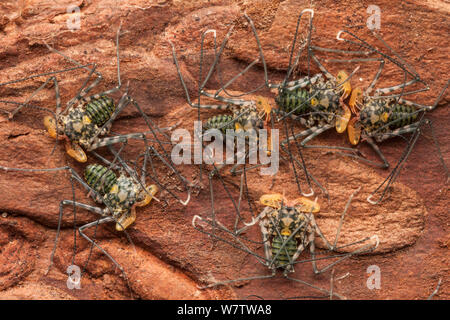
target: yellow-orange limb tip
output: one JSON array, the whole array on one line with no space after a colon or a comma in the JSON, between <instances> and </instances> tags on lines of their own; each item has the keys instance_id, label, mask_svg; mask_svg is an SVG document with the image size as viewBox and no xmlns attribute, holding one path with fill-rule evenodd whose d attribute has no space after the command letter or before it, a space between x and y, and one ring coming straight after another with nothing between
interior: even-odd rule
<instances>
[{"instance_id":1,"label":"yellow-orange limb tip","mask_svg":"<svg viewBox=\"0 0 450 320\"><path fill-rule=\"evenodd\" d=\"M349 140L352 145L357 145L359 142L361 134L361 129L355 127L355 123L357 120L357 118L354 118L350 120L350 121L347 128L348 136Z\"/></svg>"},{"instance_id":2,"label":"yellow-orange limb tip","mask_svg":"<svg viewBox=\"0 0 450 320\"><path fill-rule=\"evenodd\" d=\"M304 212L309 212L316 213L320 211L320 205L316 202L304 197L302 197L295 199L293 202L294 206L301 206L301 211Z\"/></svg>"},{"instance_id":3,"label":"yellow-orange limb tip","mask_svg":"<svg viewBox=\"0 0 450 320\"><path fill-rule=\"evenodd\" d=\"M44 125L46 128L49 134L52 138L56 139L57 136L55 119L54 118L50 116L46 116L44 119Z\"/></svg>"},{"instance_id":4,"label":"yellow-orange limb tip","mask_svg":"<svg viewBox=\"0 0 450 320\"><path fill-rule=\"evenodd\" d=\"M352 89L350 81L348 80L348 76L346 72L344 71L340 71L337 76L337 83L338 85L342 84L343 93L342 95L342 99L346 99L350 94L352 91ZM344 83L342 82L345 81Z\"/></svg>"},{"instance_id":5,"label":"yellow-orange limb tip","mask_svg":"<svg viewBox=\"0 0 450 320\"><path fill-rule=\"evenodd\" d=\"M118 231L122 231L129 227L129 226L135 222L136 218L136 211L135 207L132 207L129 214L125 214L121 216L118 220L116 224L116 230Z\"/></svg>"},{"instance_id":6,"label":"yellow-orange limb tip","mask_svg":"<svg viewBox=\"0 0 450 320\"><path fill-rule=\"evenodd\" d=\"M149 204L153 198L153 197L158 191L158 187L155 185L151 185L146 188L147 192L145 191L143 191L141 192L145 194L145 196L144 200L141 201L136 203L135 206L140 207L141 207L145 206Z\"/></svg>"},{"instance_id":7,"label":"yellow-orange limb tip","mask_svg":"<svg viewBox=\"0 0 450 320\"><path fill-rule=\"evenodd\" d=\"M362 92L361 88L355 88L352 92L349 101L349 106L354 114L357 114L357 107L358 103L362 103Z\"/></svg>"},{"instance_id":8,"label":"yellow-orange limb tip","mask_svg":"<svg viewBox=\"0 0 450 320\"><path fill-rule=\"evenodd\" d=\"M336 130L339 133L343 133L346 129L351 116L351 112L349 108L347 106L341 99L340 101L341 103L340 104L343 110L344 110L344 114L342 115L337 115L335 124Z\"/></svg>"},{"instance_id":9,"label":"yellow-orange limb tip","mask_svg":"<svg viewBox=\"0 0 450 320\"><path fill-rule=\"evenodd\" d=\"M83 150L79 145L75 143L71 143L68 141L67 140L65 145L67 154L79 162L81 162L83 163L87 161L87 157L85 152Z\"/></svg>"}]
</instances>

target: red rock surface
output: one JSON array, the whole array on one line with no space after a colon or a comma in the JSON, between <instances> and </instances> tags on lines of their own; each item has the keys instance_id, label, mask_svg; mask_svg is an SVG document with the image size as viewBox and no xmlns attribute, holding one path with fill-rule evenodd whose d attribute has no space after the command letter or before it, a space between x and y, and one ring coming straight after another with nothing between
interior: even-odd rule
<instances>
[{"instance_id":1,"label":"red rock surface","mask_svg":"<svg viewBox=\"0 0 450 320\"><path fill-rule=\"evenodd\" d=\"M30 75L62 69L70 66L63 58L47 50L44 41L82 63L96 62L104 80L97 90L109 89L116 84L115 33L121 21L123 33L120 39L122 81L130 84L130 92L149 116L162 127L183 120L179 126L191 130L198 111L189 108L172 61L169 40L174 43L192 98L196 97L200 38L203 31L215 28L220 41L234 21L237 25L225 51L222 67L224 78L229 79L258 56L254 39L242 15L245 10L254 21L261 39L271 81L281 81L287 66L289 50L298 13L309 6L310 1L153 1L135 0L124 3L116 1L54 1L33 0L24 2L4 1L0 4L0 31L3 35L0 50L1 83ZM52 270L45 276L55 237L60 200L73 198L68 172L48 173L20 173L0 171L0 212L8 213L0 217L0 299L126 299L131 297L149 299L186 299L243 298L256 294L267 299L316 294L281 278L255 281L218 289L199 290L197 286L215 280L267 274L267 270L253 258L218 241L213 248L210 239L192 228L191 221L195 214L206 215L209 211L209 190L205 188L194 195L188 207L183 207L167 196L169 207L157 202L139 210L137 222L127 230L134 246L110 226L100 226L95 239L124 267L129 280L129 288L121 274L103 254L95 249L80 290L67 290L65 271L73 256L73 217L70 208L65 209L62 230ZM328 238L333 238L340 215L350 194L360 186L362 190L355 196L342 229L340 245L376 233L380 238L380 245L375 254L349 259L335 266L335 278L346 276L335 282L335 290L350 299L424 299L433 291L439 279L444 280L436 299L448 299L449 251L448 189L444 170L440 164L431 137L431 131L426 127L392 191L391 195L381 206L371 206L364 199L389 173L325 151L311 150L304 152L308 168L330 193L330 202L319 193L321 212L315 218ZM431 104L448 79L448 23L449 5L442 1L408 2L376 1L381 10L381 35L421 76L431 86L429 91L410 97L415 102ZM43 112L23 109L12 122L0 113L0 165L24 168L47 168L70 165L80 174L85 166L73 162L65 153L60 143L50 156L54 143L43 130ZM382 46L365 31L369 1L348 1L345 5L325 0L312 2L315 13L313 42L318 46L348 48L335 41L337 30L348 28L378 46ZM284 192L291 199L299 196L289 166L282 162L272 188L272 179L250 172L248 183L253 200L267 192ZM441 106L429 114L445 160L449 157L447 93ZM46 79L40 78L0 88L1 99L22 101ZM82 71L58 75L63 104L74 96L86 76ZM113 125L114 132L133 132L147 129L136 111L129 107ZM214 181L217 216L224 222L233 222L232 207L218 181ZM315 277L309 264L298 265L294 276L324 288L329 287L329 272ZM247 91L263 81L262 67L258 65L231 87L235 90ZM391 164L395 164L405 145L399 138L382 144L381 149ZM380 88L403 82L403 72L388 63L380 80ZM81 29L73 32L67 29L68 4L81 5ZM367 269L372 264L381 268L381 290L370 290L366 287ZM353 84L367 85L377 70L377 64L362 64ZM344 137L332 132L316 138L318 144L349 146ZM76 264L83 266L91 248L85 240L77 238ZM46 89L33 100L34 104L54 108L54 89ZM93 214L79 210L76 217L79 224L94 221ZM142 144L134 143L126 149L126 156L133 158L142 150ZM188 179L194 179L198 171L193 165L179 168ZM349 71L356 66L326 63L332 74L344 68ZM76 187L76 200L94 205L81 189ZM210 63L213 59L210 39L206 42L205 61ZM257 241L260 237L258 229L253 227L246 235ZM219 87L218 81L215 75L208 86L212 89ZM370 159L375 158L365 145L360 148ZM238 178L226 175L227 181L239 183ZM299 74L306 72L306 62L298 70ZM263 95L273 99L273 93L263 90ZM203 119L216 112L202 112Z\"/></svg>"}]
</instances>

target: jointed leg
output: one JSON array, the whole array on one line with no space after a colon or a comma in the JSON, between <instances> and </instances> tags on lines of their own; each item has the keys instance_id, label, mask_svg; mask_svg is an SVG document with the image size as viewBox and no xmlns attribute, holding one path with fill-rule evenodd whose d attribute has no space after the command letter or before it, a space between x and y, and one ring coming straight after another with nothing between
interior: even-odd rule
<instances>
[{"instance_id":1,"label":"jointed leg","mask_svg":"<svg viewBox=\"0 0 450 320\"><path fill-rule=\"evenodd\" d=\"M382 152L381 151L377 144L375 143L371 137L365 136L365 140L372 148L382 161L382 163L366 159L366 158L355 154L341 153L341 152L337 154L348 157L351 157L363 162L367 163L367 164L382 168L387 168L389 167L389 163ZM349 148L349 149L354 152L358 150Z\"/></svg>"},{"instance_id":2,"label":"jointed leg","mask_svg":"<svg viewBox=\"0 0 450 320\"><path fill-rule=\"evenodd\" d=\"M18 113L24 105L27 105L35 95L39 93L42 89L46 87L46 86L49 82L53 81L55 87L56 101L56 114L58 115L60 111L60 97L58 83L56 79L57 78L53 76L49 78L37 89L28 97L27 98L24 103L20 105L9 114L9 119L12 120L16 113Z\"/></svg>"},{"instance_id":3,"label":"jointed leg","mask_svg":"<svg viewBox=\"0 0 450 320\"><path fill-rule=\"evenodd\" d=\"M267 266L269 261L266 258L259 255L248 248L240 239L243 239L259 245L264 244L264 243L253 241L243 238L235 233L231 231L227 228L218 220L214 222L207 218L205 219L197 215L195 215L192 220L192 224L195 229L205 234L223 242L235 248L244 252L252 255L263 265ZM208 225L212 228L214 228L227 234L232 236L233 238L240 246L239 246L232 242L221 237L217 236L215 232L208 232L200 228L196 224L197 220L200 220ZM252 223L241 229L242 231L248 227L253 225L253 221Z\"/></svg>"},{"instance_id":4,"label":"jointed leg","mask_svg":"<svg viewBox=\"0 0 450 320\"><path fill-rule=\"evenodd\" d=\"M156 149L152 147L148 147L146 150L146 158L150 163L153 174L151 177L158 187L165 190L176 199L183 205L185 206L189 203L191 194L190 184L188 180L176 169L171 161L167 161ZM186 200L181 200L178 196L165 186L158 180L156 170L153 164L151 155L154 155L163 162L163 164L171 170L180 180L184 186L185 190L186 190L187 194ZM145 169L143 166L143 175L148 176ZM142 156L141 154L138 158ZM144 158L145 164L146 162Z\"/></svg>"},{"instance_id":5,"label":"jointed leg","mask_svg":"<svg viewBox=\"0 0 450 320\"><path fill-rule=\"evenodd\" d=\"M95 213L101 216L102 216L106 213L101 208L95 207L78 202L70 200L62 200L60 203L60 209L57 230L54 245L50 258L50 263L46 273L47 275L53 265L53 261L56 250L59 237L64 209L65 204L66 205L71 205L75 208L76 207L82 208Z\"/></svg>"},{"instance_id":6,"label":"jointed leg","mask_svg":"<svg viewBox=\"0 0 450 320\"><path fill-rule=\"evenodd\" d=\"M411 136L407 146L404 151L397 164L385 180L368 196L367 201L372 204L378 204L382 201L390 186L395 180L401 169L403 165L406 161L412 151L415 144L420 136L421 129L420 128L423 121L424 114L423 113L419 121L412 125L408 126L408 128L403 128L395 130L392 134L399 135L399 132L413 132L412 136ZM371 199L382 187L387 181L386 187L385 186L379 199L375 201Z\"/></svg>"},{"instance_id":7,"label":"jointed leg","mask_svg":"<svg viewBox=\"0 0 450 320\"><path fill-rule=\"evenodd\" d=\"M61 52L57 50L46 44L47 48L51 51L60 55L65 59L70 62L78 66L78 68L83 68L90 71L89 72L88 76L83 84L80 88L76 96L67 103L65 111L69 109L73 104L80 100L102 80L102 76L96 69L96 64L91 64L84 66L80 63ZM96 78L92 84L88 86L87 85L89 81L94 73L96 74ZM92 68L88 68L89 65L92 65Z\"/></svg>"},{"instance_id":8,"label":"jointed leg","mask_svg":"<svg viewBox=\"0 0 450 320\"><path fill-rule=\"evenodd\" d=\"M305 174L308 185L310 188L310 193L303 193L300 185L300 181L299 181L295 164L295 161L292 153L290 144L288 143L286 148L281 144L282 149L286 151L288 153L289 157L288 161L292 164L295 179L299 192L305 196L306 197L310 196L314 194L314 190L312 188L309 180L310 176L310 175L306 167L302 152L300 147L296 144L297 148L297 150L301 158L302 162L301 161L301 166ZM286 136L289 136L288 125L286 119L283 120L284 123L284 127Z\"/></svg>"},{"instance_id":9,"label":"jointed leg","mask_svg":"<svg viewBox=\"0 0 450 320\"><path fill-rule=\"evenodd\" d=\"M342 225L345 218L346 213L355 194L361 189L359 187L350 197L346 204L345 208L341 216L339 225L338 226L335 239L333 245L331 245L324 235L315 221L314 217L311 213L309 216L310 224L314 230L310 235L309 242L310 246L310 250L313 269L316 274L322 273L343 260L348 258L353 255L370 252L374 250L378 247L379 241L377 236L368 237L343 246L338 247L337 244ZM330 264L319 270L316 265L315 248L314 238L316 233L318 234L320 238L324 241L329 250L335 252L342 248L351 246L359 243L363 243L371 238L376 240L375 246L368 244L347 254L341 255L341 258L335 261ZM340 256L332 256L326 258L334 258Z\"/></svg>"},{"instance_id":10,"label":"jointed leg","mask_svg":"<svg viewBox=\"0 0 450 320\"><path fill-rule=\"evenodd\" d=\"M293 281L297 282L315 289L326 294L328 296L335 296L340 299L343 300L346 298L342 296L337 293L333 292L330 291L316 286L302 280L290 277L286 275L286 278Z\"/></svg>"},{"instance_id":11,"label":"jointed leg","mask_svg":"<svg viewBox=\"0 0 450 320\"><path fill-rule=\"evenodd\" d=\"M101 250L103 254L105 254L115 265L123 274L127 282L128 282L125 271L122 267L112 256L93 240L88 237L84 232L84 230L93 226L97 226L104 223L112 222L116 221L111 217L105 217L93 222L92 222L80 227L79 230L80 235L86 239L88 241L94 246Z\"/></svg>"}]
</instances>

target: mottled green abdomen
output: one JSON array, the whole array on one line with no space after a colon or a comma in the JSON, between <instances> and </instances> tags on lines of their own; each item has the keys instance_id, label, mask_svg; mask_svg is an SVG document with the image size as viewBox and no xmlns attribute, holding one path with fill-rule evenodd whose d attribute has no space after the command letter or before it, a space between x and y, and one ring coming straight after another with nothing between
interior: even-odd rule
<instances>
[{"instance_id":1,"label":"mottled green abdomen","mask_svg":"<svg viewBox=\"0 0 450 320\"><path fill-rule=\"evenodd\" d=\"M301 105L303 105L295 111L294 114L299 115L307 113L310 107L309 103L302 104L309 99L309 95L308 91L302 88L297 89L292 91L284 90L282 93L278 94L275 100L278 106L281 110L285 112L289 112Z\"/></svg>"},{"instance_id":2,"label":"mottled green abdomen","mask_svg":"<svg viewBox=\"0 0 450 320\"><path fill-rule=\"evenodd\" d=\"M230 115L218 115L210 118L206 121L203 128L204 130L213 129L219 129L222 133L226 134L226 130L229 129L234 129L234 122L232 122L234 116Z\"/></svg>"},{"instance_id":3,"label":"mottled green abdomen","mask_svg":"<svg viewBox=\"0 0 450 320\"><path fill-rule=\"evenodd\" d=\"M88 185L102 196L106 194L110 191L112 187L117 181L117 177L114 172L103 166L98 164L93 164L88 166L85 170L85 179Z\"/></svg>"},{"instance_id":4,"label":"mottled green abdomen","mask_svg":"<svg viewBox=\"0 0 450 320\"><path fill-rule=\"evenodd\" d=\"M288 237L285 237L281 238L277 236L273 238L272 245L272 256L273 258L280 252L276 260L276 263L277 267L284 267L290 264L289 260L289 256L292 260L294 254L297 250L297 245L296 241L292 238L286 243L285 247L281 250L280 249L283 243Z\"/></svg>"},{"instance_id":5,"label":"mottled green abdomen","mask_svg":"<svg viewBox=\"0 0 450 320\"><path fill-rule=\"evenodd\" d=\"M410 106L397 104L392 107L391 106L390 114L388 120L390 124L390 128L393 129L399 128L413 123L416 121L417 117L416 109L412 106Z\"/></svg>"},{"instance_id":6,"label":"mottled green abdomen","mask_svg":"<svg viewBox=\"0 0 450 320\"><path fill-rule=\"evenodd\" d=\"M100 98L89 101L86 106L86 113L91 120L99 127L103 126L111 117L111 116L115 110L115 105L113 99L107 96L101 96Z\"/></svg>"}]
</instances>

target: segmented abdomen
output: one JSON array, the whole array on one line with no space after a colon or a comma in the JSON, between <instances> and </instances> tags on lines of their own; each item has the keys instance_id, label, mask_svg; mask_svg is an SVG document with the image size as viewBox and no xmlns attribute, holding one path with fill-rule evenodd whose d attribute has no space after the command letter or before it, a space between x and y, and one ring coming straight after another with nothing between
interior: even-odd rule
<instances>
[{"instance_id":1,"label":"segmented abdomen","mask_svg":"<svg viewBox=\"0 0 450 320\"><path fill-rule=\"evenodd\" d=\"M93 164L88 166L85 170L85 179L88 185L102 196L108 193L111 189L113 185L117 183L117 177L115 173L107 168L101 165L97 164Z\"/></svg>"},{"instance_id":2,"label":"segmented abdomen","mask_svg":"<svg viewBox=\"0 0 450 320\"><path fill-rule=\"evenodd\" d=\"M282 267L286 266L290 264L289 259L288 257L292 258L295 253L297 250L297 245L296 241L292 238L286 243L285 247L281 250L280 249L283 243L287 238L281 238L277 236L273 238L272 245L272 256L273 258L280 252L276 260L276 264L278 267ZM287 250L288 255L286 253Z\"/></svg>"},{"instance_id":3,"label":"segmented abdomen","mask_svg":"<svg viewBox=\"0 0 450 320\"><path fill-rule=\"evenodd\" d=\"M285 112L289 112L301 105L302 106L295 111L294 114L299 115L307 113L309 108L309 102L303 105L302 104L309 99L309 95L308 91L302 88L299 88L291 92L286 90L282 93L278 95L275 100L278 106L281 110Z\"/></svg>"},{"instance_id":4,"label":"segmented abdomen","mask_svg":"<svg viewBox=\"0 0 450 320\"><path fill-rule=\"evenodd\" d=\"M115 110L115 105L113 99L107 96L102 96L92 100L87 103L86 108L86 112L89 117L96 125L100 127L108 121Z\"/></svg>"},{"instance_id":5,"label":"segmented abdomen","mask_svg":"<svg viewBox=\"0 0 450 320\"><path fill-rule=\"evenodd\" d=\"M390 129L394 129L405 126L411 124L416 121L417 117L416 109L412 106L397 104L390 108L391 109L388 121L390 123L394 121L396 121L394 123L390 124Z\"/></svg>"},{"instance_id":6,"label":"segmented abdomen","mask_svg":"<svg viewBox=\"0 0 450 320\"><path fill-rule=\"evenodd\" d=\"M233 116L232 115L228 115L222 114L224 115L220 115L214 116L208 119L204 125L204 130L213 129L219 129L220 127L220 131L225 134L227 129L234 129L234 122L232 122L233 118Z\"/></svg>"}]
</instances>

